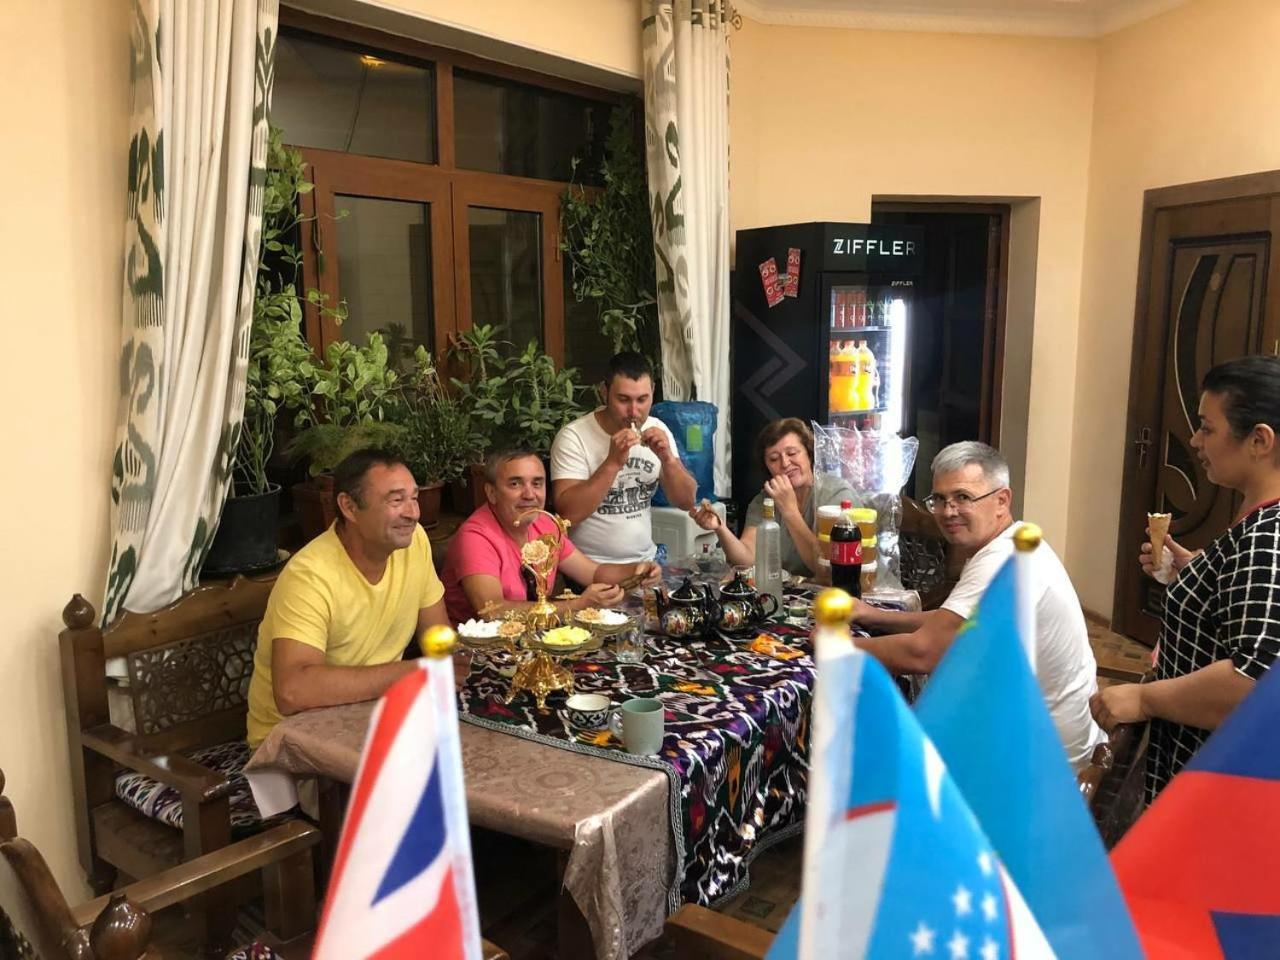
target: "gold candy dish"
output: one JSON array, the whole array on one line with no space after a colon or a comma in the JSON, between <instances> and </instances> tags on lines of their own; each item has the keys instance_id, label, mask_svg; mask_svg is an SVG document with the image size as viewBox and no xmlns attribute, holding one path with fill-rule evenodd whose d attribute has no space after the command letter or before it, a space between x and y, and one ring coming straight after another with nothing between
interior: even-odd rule
<instances>
[{"instance_id":1,"label":"gold candy dish","mask_svg":"<svg viewBox=\"0 0 1280 960\"><path fill-rule=\"evenodd\" d=\"M574 622L600 636L610 636L636 626L635 618L621 611L606 608L602 609L593 607L578 611L574 617Z\"/></svg>"}]
</instances>

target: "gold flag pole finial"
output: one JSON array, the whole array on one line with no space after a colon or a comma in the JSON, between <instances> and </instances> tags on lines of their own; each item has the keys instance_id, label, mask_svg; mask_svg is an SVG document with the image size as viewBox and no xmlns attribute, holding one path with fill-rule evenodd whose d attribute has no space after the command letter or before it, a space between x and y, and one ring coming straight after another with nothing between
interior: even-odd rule
<instances>
[{"instance_id":1,"label":"gold flag pole finial","mask_svg":"<svg viewBox=\"0 0 1280 960\"><path fill-rule=\"evenodd\" d=\"M441 658L451 654L457 643L457 635L451 627L438 625L433 625L424 632L420 641L420 646L424 655L431 658Z\"/></svg>"},{"instance_id":2,"label":"gold flag pole finial","mask_svg":"<svg viewBox=\"0 0 1280 960\"><path fill-rule=\"evenodd\" d=\"M1032 523L1023 523L1014 534L1013 538L1016 549L1021 552L1029 552L1034 550L1042 543L1043 535L1040 527Z\"/></svg>"},{"instance_id":3,"label":"gold flag pole finial","mask_svg":"<svg viewBox=\"0 0 1280 960\"><path fill-rule=\"evenodd\" d=\"M814 607L814 616L816 624L823 627L837 627L846 626L852 617L853 609L853 597L848 593L840 589L830 588L821 592L816 599Z\"/></svg>"}]
</instances>

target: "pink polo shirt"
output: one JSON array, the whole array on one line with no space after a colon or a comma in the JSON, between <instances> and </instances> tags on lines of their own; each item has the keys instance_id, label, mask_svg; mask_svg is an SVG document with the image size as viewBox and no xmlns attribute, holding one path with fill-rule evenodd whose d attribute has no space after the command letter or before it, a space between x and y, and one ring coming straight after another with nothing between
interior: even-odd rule
<instances>
[{"instance_id":1,"label":"pink polo shirt","mask_svg":"<svg viewBox=\"0 0 1280 960\"><path fill-rule=\"evenodd\" d=\"M522 576L519 549L503 530L490 506L486 504L476 510L458 529L449 547L442 573L447 613L451 621L455 624L477 616L465 593L461 582L465 576L488 575L499 579L504 599L511 601L528 600L525 582ZM533 536L555 532L555 523L548 517L541 515L532 524ZM556 565L576 550L565 536ZM549 582L555 582L553 572Z\"/></svg>"}]
</instances>

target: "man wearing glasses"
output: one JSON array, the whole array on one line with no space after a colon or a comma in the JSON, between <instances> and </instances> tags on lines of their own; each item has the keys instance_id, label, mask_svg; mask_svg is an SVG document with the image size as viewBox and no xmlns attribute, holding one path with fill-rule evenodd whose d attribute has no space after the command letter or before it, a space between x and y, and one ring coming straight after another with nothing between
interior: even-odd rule
<instances>
[{"instance_id":1,"label":"man wearing glasses","mask_svg":"<svg viewBox=\"0 0 1280 960\"><path fill-rule=\"evenodd\" d=\"M994 448L974 440L946 446L932 461L933 493L925 499L945 538L968 556L958 583L938 610L914 613L885 611L857 601L853 618L864 627L887 634L857 641L895 674L929 674L952 644L961 625L971 616L991 580L1014 551L1013 535L1019 525L1012 519L1008 464ZM1092 718L1088 701L1096 691L1096 668L1080 603L1062 563L1047 542L1032 553L1036 619L1036 676L1072 766L1078 770L1087 764L1095 745L1106 738Z\"/></svg>"}]
</instances>

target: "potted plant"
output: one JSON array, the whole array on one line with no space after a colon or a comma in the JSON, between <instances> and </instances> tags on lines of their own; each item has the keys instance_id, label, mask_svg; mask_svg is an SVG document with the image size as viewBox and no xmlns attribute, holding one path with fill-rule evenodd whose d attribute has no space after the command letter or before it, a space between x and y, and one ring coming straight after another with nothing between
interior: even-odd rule
<instances>
[{"instance_id":1,"label":"potted plant","mask_svg":"<svg viewBox=\"0 0 1280 960\"><path fill-rule=\"evenodd\" d=\"M572 182L562 197L560 248L571 266L572 293L579 302L592 301L596 306L602 331L612 339L614 351L636 350L645 355L653 366L655 387L661 388L661 352L655 284L656 273L652 223L643 155L636 144L634 114L628 107L614 109L599 172L604 189L592 189ZM577 158L572 162L575 175L579 165Z\"/></svg>"},{"instance_id":2,"label":"potted plant","mask_svg":"<svg viewBox=\"0 0 1280 960\"><path fill-rule=\"evenodd\" d=\"M372 333L363 348L342 340L328 345L322 364L311 358L300 364L300 374L310 385L309 402L300 409L293 424L299 431L288 449L291 456L308 461L309 480L292 488L304 537L310 539L324 531L335 519L332 477L328 472L350 453L373 446L396 448L403 425L396 420L400 402L397 374L390 368L387 346L378 333Z\"/></svg>"},{"instance_id":3,"label":"potted plant","mask_svg":"<svg viewBox=\"0 0 1280 960\"><path fill-rule=\"evenodd\" d=\"M491 325L479 325L457 336L451 352L469 376L451 381L489 449L519 444L529 446L547 460L555 437L560 428L586 411L585 401L588 390L577 382L575 368L557 369L553 360L533 341L521 352L515 352L512 344L497 338ZM477 467L472 466L473 499L476 505L483 503L482 476Z\"/></svg>"},{"instance_id":4,"label":"potted plant","mask_svg":"<svg viewBox=\"0 0 1280 960\"><path fill-rule=\"evenodd\" d=\"M244 408L241 422L232 429L224 441L233 450L232 481L217 531L201 571L214 574L260 570L278 564L277 535L280 504L280 486L267 480L267 467L274 449L279 414L307 407L310 385L304 371L314 357L302 334L302 301L295 284L302 257L291 241L299 222L297 196L310 190L300 153L283 147L278 129L272 128L269 135L262 229L262 253L255 290L248 347Z\"/></svg>"},{"instance_id":5,"label":"potted plant","mask_svg":"<svg viewBox=\"0 0 1280 960\"><path fill-rule=\"evenodd\" d=\"M429 528L438 521L443 487L465 476L470 465L478 460L484 448L484 438L473 427L470 415L460 400L448 395L440 382L438 372L429 353L420 344L412 353L412 365L402 384L400 412L402 429L397 447L419 483L420 523Z\"/></svg>"}]
</instances>

